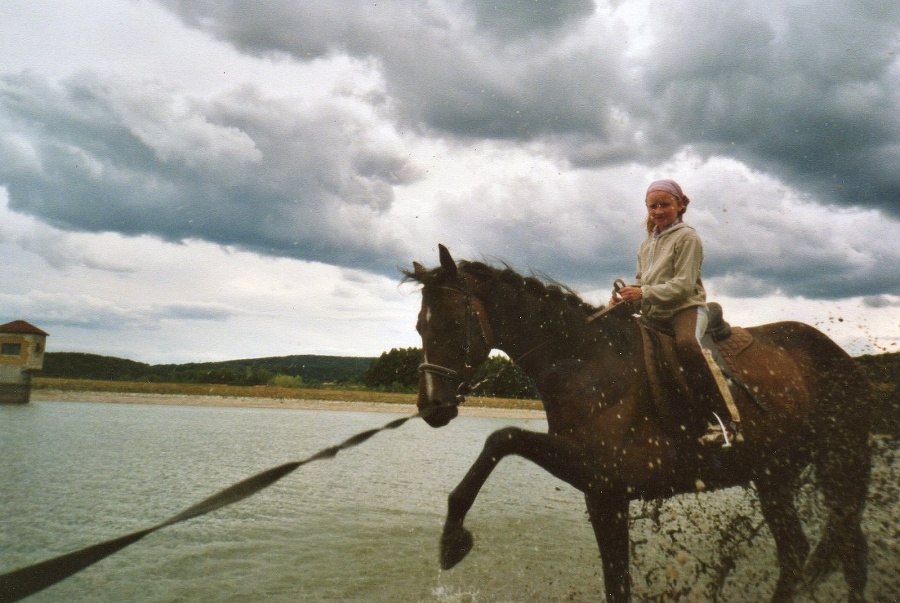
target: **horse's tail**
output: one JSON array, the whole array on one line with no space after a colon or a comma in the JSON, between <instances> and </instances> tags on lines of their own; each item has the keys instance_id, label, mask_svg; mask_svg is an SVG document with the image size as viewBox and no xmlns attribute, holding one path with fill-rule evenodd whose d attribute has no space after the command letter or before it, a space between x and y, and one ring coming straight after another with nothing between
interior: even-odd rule
<instances>
[{"instance_id":1,"label":"horse's tail","mask_svg":"<svg viewBox=\"0 0 900 603\"><path fill-rule=\"evenodd\" d=\"M859 364L822 333L815 331L815 361L826 390L819 393L819 406L813 420L813 457L818 485L822 492L827 513L826 523L820 541L806 564L804 582L809 589L842 564L852 600L861 599L867 577L867 542L860 526L870 482L871 453L869 440L873 397L871 385Z\"/></svg>"}]
</instances>

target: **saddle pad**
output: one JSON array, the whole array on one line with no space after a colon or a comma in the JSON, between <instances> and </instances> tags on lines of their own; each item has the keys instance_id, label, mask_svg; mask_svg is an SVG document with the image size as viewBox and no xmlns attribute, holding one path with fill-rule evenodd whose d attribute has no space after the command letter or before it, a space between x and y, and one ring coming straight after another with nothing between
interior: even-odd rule
<instances>
[{"instance_id":1,"label":"saddle pad","mask_svg":"<svg viewBox=\"0 0 900 603\"><path fill-rule=\"evenodd\" d=\"M731 365L731 360L737 356L747 348L753 341L753 336L745 329L741 327L732 327L732 331L730 337L721 341L717 342L717 347L727 362ZM729 367L734 371L734 366Z\"/></svg>"}]
</instances>

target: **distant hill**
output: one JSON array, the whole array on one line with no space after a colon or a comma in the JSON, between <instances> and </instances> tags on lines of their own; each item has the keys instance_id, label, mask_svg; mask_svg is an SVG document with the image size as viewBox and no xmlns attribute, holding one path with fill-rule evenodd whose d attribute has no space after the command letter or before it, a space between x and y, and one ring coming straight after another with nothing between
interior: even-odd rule
<instances>
[{"instance_id":1,"label":"distant hill","mask_svg":"<svg viewBox=\"0 0 900 603\"><path fill-rule=\"evenodd\" d=\"M44 358L43 369L40 376L81 379L120 380L146 380L150 372L151 365L143 363L115 357L84 353L54 352L46 352Z\"/></svg>"},{"instance_id":2,"label":"distant hill","mask_svg":"<svg viewBox=\"0 0 900 603\"><path fill-rule=\"evenodd\" d=\"M266 382L277 374L303 378L306 383L345 382L358 380L374 361L374 357L350 357L311 355L300 355L199 363L153 365L115 357L84 353L66 352L46 352L41 376L62 378L134 381L158 381L230 383L254 384Z\"/></svg>"}]
</instances>

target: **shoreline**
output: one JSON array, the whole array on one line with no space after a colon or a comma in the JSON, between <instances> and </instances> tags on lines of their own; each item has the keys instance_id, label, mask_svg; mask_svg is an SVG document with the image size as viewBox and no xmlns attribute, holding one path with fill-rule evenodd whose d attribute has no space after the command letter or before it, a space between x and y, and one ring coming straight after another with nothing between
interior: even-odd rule
<instances>
[{"instance_id":1,"label":"shoreline","mask_svg":"<svg viewBox=\"0 0 900 603\"><path fill-rule=\"evenodd\" d=\"M37 402L86 402L120 404L172 405L183 406L207 406L231 408L263 408L297 410L325 410L330 411L414 414L416 410L415 404L380 402L321 400L311 399L218 396L214 395L161 394L153 393L127 393L96 391L74 391L47 389L32 389L31 400ZM459 416L526 419L546 419L545 413L541 410L484 407L480 406L468 406L464 404L459 407Z\"/></svg>"}]
</instances>

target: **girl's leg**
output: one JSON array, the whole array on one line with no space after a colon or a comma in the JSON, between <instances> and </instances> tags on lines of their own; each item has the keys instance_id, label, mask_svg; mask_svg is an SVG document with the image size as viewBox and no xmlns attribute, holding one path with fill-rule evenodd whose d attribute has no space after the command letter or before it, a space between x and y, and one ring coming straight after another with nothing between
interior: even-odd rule
<instances>
[{"instance_id":1,"label":"girl's leg","mask_svg":"<svg viewBox=\"0 0 900 603\"><path fill-rule=\"evenodd\" d=\"M715 412L725 421L729 416L722 394L702 352L700 340L706 328L708 317L703 307L692 307L681 311L671 319L675 334L675 349L684 371L685 377L693 395L692 408L703 427L710 423L717 424L711 413Z\"/></svg>"}]
</instances>

